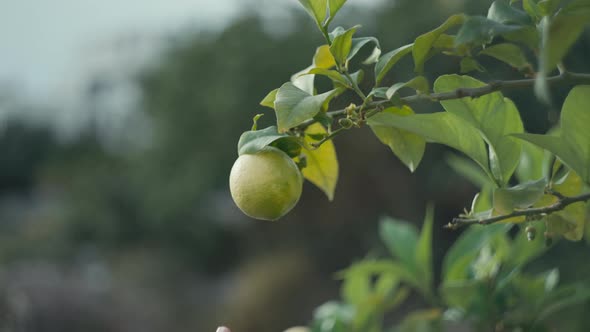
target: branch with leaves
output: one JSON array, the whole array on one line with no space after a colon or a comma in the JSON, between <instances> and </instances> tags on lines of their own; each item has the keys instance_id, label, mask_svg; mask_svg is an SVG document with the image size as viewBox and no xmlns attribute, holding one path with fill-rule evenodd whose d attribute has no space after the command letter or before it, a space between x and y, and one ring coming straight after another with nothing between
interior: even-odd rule
<instances>
[{"instance_id":1,"label":"branch with leaves","mask_svg":"<svg viewBox=\"0 0 590 332\"><path fill-rule=\"evenodd\" d=\"M587 193L571 197L564 196L560 194L554 193L560 196L557 202L548 206L536 208L532 208L517 210L511 213L483 218L471 218L467 216L462 216L455 218L445 226L445 228L452 229L456 229L467 226L476 224L483 225L487 225L507 220L513 218L522 216L527 217L527 220L540 220L544 217L552 213L563 210L568 206L575 203L590 201L590 193Z\"/></svg>"}]
</instances>

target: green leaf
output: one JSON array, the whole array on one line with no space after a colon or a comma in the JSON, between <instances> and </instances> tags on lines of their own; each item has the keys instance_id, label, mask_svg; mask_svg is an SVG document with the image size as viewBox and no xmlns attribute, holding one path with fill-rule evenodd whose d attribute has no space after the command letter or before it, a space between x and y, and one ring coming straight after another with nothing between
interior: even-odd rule
<instances>
[{"instance_id":1,"label":"green leaf","mask_svg":"<svg viewBox=\"0 0 590 332\"><path fill-rule=\"evenodd\" d=\"M515 136L548 150L557 156L569 167L579 174L582 179L585 183L590 184L590 112L587 111L587 107L590 103L590 85L580 85L571 90L564 103L561 114L561 135L558 137L545 135L531 134L520 134Z\"/></svg>"},{"instance_id":2,"label":"green leaf","mask_svg":"<svg viewBox=\"0 0 590 332\"><path fill-rule=\"evenodd\" d=\"M536 180L544 177L547 173L548 163L550 155L542 149L526 141L521 141L521 154L519 163L515 173L519 182L524 182Z\"/></svg>"},{"instance_id":3,"label":"green leaf","mask_svg":"<svg viewBox=\"0 0 590 332\"><path fill-rule=\"evenodd\" d=\"M378 86L387 73L391 70L396 63L403 57L411 52L413 48L413 44L409 44L389 52L381 56L379 60L375 66L375 70L376 86Z\"/></svg>"},{"instance_id":4,"label":"green leaf","mask_svg":"<svg viewBox=\"0 0 590 332\"><path fill-rule=\"evenodd\" d=\"M451 114L439 112L441 113L423 114L419 114L408 116L401 116L388 113L380 113L368 119L367 124L372 127L376 126L397 128L407 130L423 137L432 142L443 144L454 148L464 153L471 158L488 173L487 162L487 155L484 142L477 130L473 129L467 122Z\"/></svg>"},{"instance_id":5,"label":"green leaf","mask_svg":"<svg viewBox=\"0 0 590 332\"><path fill-rule=\"evenodd\" d=\"M523 27L515 25L507 25L496 22L481 16L471 16L466 19L458 33L455 39L455 45L476 44L486 44L491 42L495 36L520 30Z\"/></svg>"},{"instance_id":6,"label":"green leaf","mask_svg":"<svg viewBox=\"0 0 590 332\"><path fill-rule=\"evenodd\" d=\"M434 219L434 208L432 204L427 205L423 226L417 244L415 256L415 260L419 274L423 291L427 294L432 293L433 273L432 248L432 234Z\"/></svg>"},{"instance_id":7,"label":"green leaf","mask_svg":"<svg viewBox=\"0 0 590 332\"><path fill-rule=\"evenodd\" d=\"M449 154L445 159L451 168L456 172L461 175L479 188L481 189L490 186L494 186L494 184L484 171L470 160L466 158L458 156L454 154Z\"/></svg>"},{"instance_id":8,"label":"green leaf","mask_svg":"<svg viewBox=\"0 0 590 332\"><path fill-rule=\"evenodd\" d=\"M542 17L542 14L540 9L536 2L538 0L523 0L523 7L529 16L537 21Z\"/></svg>"},{"instance_id":9,"label":"green leaf","mask_svg":"<svg viewBox=\"0 0 590 332\"><path fill-rule=\"evenodd\" d=\"M413 48L413 55L415 66L415 72L422 73L424 69L424 64L431 50L433 45L441 35L449 29L455 26L462 24L466 17L462 14L457 14L448 18L442 25L435 29L420 36L415 40Z\"/></svg>"},{"instance_id":10,"label":"green leaf","mask_svg":"<svg viewBox=\"0 0 590 332\"><path fill-rule=\"evenodd\" d=\"M381 219L379 229L380 237L392 254L400 260L408 269L415 278L417 271L415 258L418 241L418 233L415 227L411 224L407 222L398 220L388 217Z\"/></svg>"},{"instance_id":11,"label":"green leaf","mask_svg":"<svg viewBox=\"0 0 590 332\"><path fill-rule=\"evenodd\" d=\"M335 188L338 180L339 171L339 167L335 149L333 142L330 140L323 143L318 149L305 149L304 153L307 159L307 166L302 169L303 176L323 191L331 202L334 197ZM316 123L307 128L305 137L306 147L315 141L308 135L325 134L326 130L320 124Z\"/></svg>"},{"instance_id":12,"label":"green leaf","mask_svg":"<svg viewBox=\"0 0 590 332\"><path fill-rule=\"evenodd\" d=\"M528 62L521 48L516 45L508 43L501 43L503 44L498 44L488 47L481 52L480 51L480 55L485 55L493 57L517 69L521 70L526 68L530 68L531 65Z\"/></svg>"},{"instance_id":13,"label":"green leaf","mask_svg":"<svg viewBox=\"0 0 590 332\"><path fill-rule=\"evenodd\" d=\"M544 17L541 23L541 29L543 37L543 41L541 49L539 62L541 71L546 74L550 73L567 53L576 40L580 37L585 25L590 22L590 5L587 5L588 11L581 10L576 6L569 6L560 11L552 18L548 17Z\"/></svg>"},{"instance_id":14,"label":"green leaf","mask_svg":"<svg viewBox=\"0 0 590 332\"><path fill-rule=\"evenodd\" d=\"M334 67L336 64L335 60L330 51L330 46L326 44L321 46L317 48L313 58L313 62L312 63L314 68L321 68L328 69Z\"/></svg>"},{"instance_id":15,"label":"green leaf","mask_svg":"<svg viewBox=\"0 0 590 332\"><path fill-rule=\"evenodd\" d=\"M515 8L504 1L494 1L488 11L487 18L493 21L503 24L510 24L527 25L532 24L530 17L524 12Z\"/></svg>"},{"instance_id":16,"label":"green leaf","mask_svg":"<svg viewBox=\"0 0 590 332\"><path fill-rule=\"evenodd\" d=\"M473 71L484 72L485 70L481 64L476 60L470 57L465 57L461 59L460 66L460 73L468 73Z\"/></svg>"},{"instance_id":17,"label":"green leaf","mask_svg":"<svg viewBox=\"0 0 590 332\"><path fill-rule=\"evenodd\" d=\"M489 146L490 167L493 177L499 184L503 185L507 183L517 166L520 156L520 143L513 139L509 134L523 132L523 125L518 111L512 101L503 97L500 91L477 98L468 97L440 102L446 111L462 119L479 131ZM447 92L462 88L477 88L486 84L468 76L450 75L440 76L435 82L434 87L435 92Z\"/></svg>"},{"instance_id":18,"label":"green leaf","mask_svg":"<svg viewBox=\"0 0 590 332\"><path fill-rule=\"evenodd\" d=\"M400 82L393 85L386 91L386 95L387 99L391 99L400 89L405 88L411 88L418 92L428 94L429 92L429 82L425 77L421 76L417 76L406 82Z\"/></svg>"},{"instance_id":19,"label":"green leaf","mask_svg":"<svg viewBox=\"0 0 590 332\"><path fill-rule=\"evenodd\" d=\"M335 30L332 34L334 36L330 47L330 51L334 58L337 64L341 66L345 65L349 55L352 48L352 38L356 31L360 26L357 25L345 31L340 29Z\"/></svg>"},{"instance_id":20,"label":"green leaf","mask_svg":"<svg viewBox=\"0 0 590 332\"><path fill-rule=\"evenodd\" d=\"M251 131L247 131L243 133L240 137L238 144L238 155L249 154L253 154L261 150L272 143L278 140L288 140L294 143L298 144L298 138L284 134L278 134L276 126L272 126L261 130Z\"/></svg>"},{"instance_id":21,"label":"green leaf","mask_svg":"<svg viewBox=\"0 0 590 332\"><path fill-rule=\"evenodd\" d=\"M507 258L508 258L506 263L512 268L518 268L523 266L534 259L539 256L547 250L541 230L537 228L537 236L532 240L527 239L523 226L520 231L515 237L512 244L511 253Z\"/></svg>"},{"instance_id":22,"label":"green leaf","mask_svg":"<svg viewBox=\"0 0 590 332\"><path fill-rule=\"evenodd\" d=\"M339 11L344 4L345 4L346 0L329 0L328 3L329 9L330 19L333 19L338 11Z\"/></svg>"},{"instance_id":23,"label":"green leaf","mask_svg":"<svg viewBox=\"0 0 590 332\"><path fill-rule=\"evenodd\" d=\"M452 281L464 279L467 275L470 266L472 262L477 256L480 250L494 237L507 232L511 226L503 224L493 224L485 226L476 225L472 226L462 234L449 250L445 256L442 267L444 284Z\"/></svg>"},{"instance_id":24,"label":"green leaf","mask_svg":"<svg viewBox=\"0 0 590 332\"><path fill-rule=\"evenodd\" d=\"M377 124L373 125L370 120L369 125L373 132L382 143L389 146L392 151L410 170L412 173L417 168L423 156L426 142L423 137L420 136L408 131L389 126L381 126ZM392 107L385 110L382 112L404 116L414 114L413 110L406 105L401 108Z\"/></svg>"},{"instance_id":25,"label":"green leaf","mask_svg":"<svg viewBox=\"0 0 590 332\"><path fill-rule=\"evenodd\" d=\"M540 199L544 195L544 191L547 184L546 178L543 178L538 180L523 183L513 187L505 188L497 188L493 194L493 203L495 211L501 214L507 214L512 212L516 209L522 209L530 207Z\"/></svg>"},{"instance_id":26,"label":"green leaf","mask_svg":"<svg viewBox=\"0 0 590 332\"><path fill-rule=\"evenodd\" d=\"M331 97L333 90L322 94L313 96L297 87L293 84L289 82L282 85L277 92L274 105L276 112L278 128L279 132L284 132L315 116L320 110L327 98Z\"/></svg>"},{"instance_id":27,"label":"green leaf","mask_svg":"<svg viewBox=\"0 0 590 332\"><path fill-rule=\"evenodd\" d=\"M561 287L554 291L544 298L543 304L541 306L542 308L538 314L537 321L541 322L547 320L560 311L572 306L581 304L588 301L590 298L590 288L586 285L582 283L577 283Z\"/></svg>"},{"instance_id":28,"label":"green leaf","mask_svg":"<svg viewBox=\"0 0 590 332\"><path fill-rule=\"evenodd\" d=\"M374 37L361 37L359 38L352 38L352 45L349 53L347 59L349 62L366 44L372 43L375 45L372 53L367 59L362 62L368 64L374 63L379 57L380 53L380 48L379 41Z\"/></svg>"},{"instance_id":29,"label":"green leaf","mask_svg":"<svg viewBox=\"0 0 590 332\"><path fill-rule=\"evenodd\" d=\"M269 92L260 103L260 105L274 109L274 102L276 98L276 95L279 89L278 88Z\"/></svg>"},{"instance_id":30,"label":"green leaf","mask_svg":"<svg viewBox=\"0 0 590 332\"><path fill-rule=\"evenodd\" d=\"M343 85L347 86L350 84L349 83L345 76L344 76L337 71L323 68L314 68L310 70L309 69L308 74L316 74L328 77L329 78L334 82Z\"/></svg>"},{"instance_id":31,"label":"green leaf","mask_svg":"<svg viewBox=\"0 0 590 332\"><path fill-rule=\"evenodd\" d=\"M446 282L440 288L442 297L443 297L446 305L450 307L456 307L467 310L480 294L482 287L482 282L479 280L471 279L469 280L457 280Z\"/></svg>"},{"instance_id":32,"label":"green leaf","mask_svg":"<svg viewBox=\"0 0 590 332\"><path fill-rule=\"evenodd\" d=\"M327 0L298 0L303 6L310 16L313 18L320 29L323 29L323 24L326 19L327 11Z\"/></svg>"}]
</instances>

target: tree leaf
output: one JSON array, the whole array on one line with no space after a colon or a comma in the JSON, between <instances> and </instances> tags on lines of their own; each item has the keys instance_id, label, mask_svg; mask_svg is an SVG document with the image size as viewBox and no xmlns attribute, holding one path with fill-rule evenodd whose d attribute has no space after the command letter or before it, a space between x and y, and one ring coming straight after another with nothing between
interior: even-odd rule
<instances>
[{"instance_id":1,"label":"tree leaf","mask_svg":"<svg viewBox=\"0 0 590 332\"><path fill-rule=\"evenodd\" d=\"M571 47L581 34L586 24L590 22L590 3L580 7L579 4L573 3L561 10L552 18L548 17L544 17L541 23L541 29L543 37L543 41L539 59L541 72L545 74L549 74L567 53Z\"/></svg>"},{"instance_id":2,"label":"tree leaf","mask_svg":"<svg viewBox=\"0 0 590 332\"><path fill-rule=\"evenodd\" d=\"M513 226L502 224L494 224L485 226L476 225L471 226L466 230L452 246L444 257L442 269L444 284L452 281L464 279L467 275L469 266L472 261L478 254L480 249L488 243L491 239L499 234L505 233Z\"/></svg>"},{"instance_id":3,"label":"tree leaf","mask_svg":"<svg viewBox=\"0 0 590 332\"><path fill-rule=\"evenodd\" d=\"M416 267L415 256L418 240L418 233L414 226L407 222L387 217L380 220L380 225L379 232L382 240L393 255L399 259L408 269L412 273L413 277L416 277L417 268Z\"/></svg>"},{"instance_id":4,"label":"tree leaf","mask_svg":"<svg viewBox=\"0 0 590 332\"><path fill-rule=\"evenodd\" d=\"M528 25L533 23L527 13L520 10L510 5L504 1L494 1L488 11L487 18L493 21L503 24L509 24Z\"/></svg>"},{"instance_id":5,"label":"tree leaf","mask_svg":"<svg viewBox=\"0 0 590 332\"><path fill-rule=\"evenodd\" d=\"M424 64L433 45L442 34L449 29L455 26L459 25L463 23L465 19L465 15L461 14L457 14L450 17L441 25L437 28L420 36L415 40L413 48L413 55L415 67L415 72L422 73L424 69Z\"/></svg>"},{"instance_id":6,"label":"tree leaf","mask_svg":"<svg viewBox=\"0 0 590 332\"><path fill-rule=\"evenodd\" d=\"M468 73L473 71L484 72L485 70L481 64L476 60L470 57L465 57L461 59L460 66L460 73Z\"/></svg>"},{"instance_id":7,"label":"tree leaf","mask_svg":"<svg viewBox=\"0 0 590 332\"><path fill-rule=\"evenodd\" d=\"M327 0L298 0L303 6L310 16L313 18L320 29L322 29L323 24L326 19L327 11Z\"/></svg>"},{"instance_id":8,"label":"tree leaf","mask_svg":"<svg viewBox=\"0 0 590 332\"><path fill-rule=\"evenodd\" d=\"M508 43L501 43L488 47L479 53L481 55L485 55L493 57L501 61L506 63L511 66L520 70L527 68L531 66L528 62L521 48L516 45Z\"/></svg>"},{"instance_id":9,"label":"tree leaf","mask_svg":"<svg viewBox=\"0 0 590 332\"><path fill-rule=\"evenodd\" d=\"M482 172L481 168L470 160L466 158L455 155L450 153L445 159L449 166L456 172L461 175L479 188L482 189L489 186L494 186L494 184L491 180L486 173Z\"/></svg>"},{"instance_id":10,"label":"tree leaf","mask_svg":"<svg viewBox=\"0 0 590 332\"><path fill-rule=\"evenodd\" d=\"M466 18L455 39L455 45L474 44L486 44L491 42L495 36L520 30L523 26L502 24L491 20L482 16L471 16Z\"/></svg>"},{"instance_id":11,"label":"tree leaf","mask_svg":"<svg viewBox=\"0 0 590 332\"><path fill-rule=\"evenodd\" d=\"M380 113L368 119L367 123L372 127L375 126L390 127L407 130L423 137L432 142L443 144L454 148L464 153L471 158L489 175L489 170L487 166L487 155L484 142L478 131L473 128L466 122L458 117L448 113L439 112L430 114L417 114L409 116L401 116L388 113Z\"/></svg>"},{"instance_id":12,"label":"tree leaf","mask_svg":"<svg viewBox=\"0 0 590 332\"><path fill-rule=\"evenodd\" d=\"M274 105L276 110L278 129L279 132L284 132L291 128L296 126L316 115L320 111L323 104L332 94L334 90L318 95L313 96L297 87L293 84L289 82L282 85L277 93Z\"/></svg>"},{"instance_id":13,"label":"tree leaf","mask_svg":"<svg viewBox=\"0 0 590 332\"><path fill-rule=\"evenodd\" d=\"M423 137L420 136L408 131L389 126L373 125L370 121L369 124L373 132L382 143L389 146L392 151L410 170L412 173L417 168L423 156L426 142ZM414 114L411 108L404 106L400 108L391 107L382 112L404 116Z\"/></svg>"},{"instance_id":14,"label":"tree leaf","mask_svg":"<svg viewBox=\"0 0 590 332\"><path fill-rule=\"evenodd\" d=\"M427 205L423 226L417 244L415 259L420 278L423 291L428 294L432 292L433 272L432 249L432 234L434 219L434 208L432 204Z\"/></svg>"},{"instance_id":15,"label":"tree leaf","mask_svg":"<svg viewBox=\"0 0 590 332\"><path fill-rule=\"evenodd\" d=\"M349 29L344 31L339 29L335 30L332 34L334 36L330 47L330 51L338 65L344 66L347 60L351 50L352 46L352 38L356 31L360 26L357 25Z\"/></svg>"},{"instance_id":16,"label":"tree leaf","mask_svg":"<svg viewBox=\"0 0 590 332\"><path fill-rule=\"evenodd\" d=\"M514 136L530 142L551 152L557 156L569 167L579 174L582 179L585 183L590 184L590 114L587 110L587 106L590 102L590 85L581 85L575 87L571 90L564 103L561 114L561 133L559 137L553 136L533 134L519 134Z\"/></svg>"},{"instance_id":17,"label":"tree leaf","mask_svg":"<svg viewBox=\"0 0 590 332\"><path fill-rule=\"evenodd\" d=\"M544 177L547 173L546 169L549 167L548 163L550 154L537 146L525 141L521 142L521 154L519 163L515 172L517 179L521 182L533 181Z\"/></svg>"},{"instance_id":18,"label":"tree leaf","mask_svg":"<svg viewBox=\"0 0 590 332\"><path fill-rule=\"evenodd\" d=\"M391 99L400 89L405 88L411 88L418 92L425 93L429 93L429 82L425 77L421 76L417 76L406 82L400 82L393 85L386 91L386 95L387 99Z\"/></svg>"},{"instance_id":19,"label":"tree leaf","mask_svg":"<svg viewBox=\"0 0 590 332\"><path fill-rule=\"evenodd\" d=\"M335 188L338 180L339 171L339 167L335 149L333 142L329 140L316 149L311 149L305 148L304 153L307 159L307 166L301 170L304 177L323 191L331 202L334 197ZM320 124L316 123L306 128L306 132L305 140L308 147L314 140L308 135L321 134L325 134L326 130Z\"/></svg>"},{"instance_id":20,"label":"tree leaf","mask_svg":"<svg viewBox=\"0 0 590 332\"><path fill-rule=\"evenodd\" d=\"M336 63L334 58L330 51L330 46L326 44L321 46L317 48L313 58L313 62L312 63L314 68L321 68L328 69L334 67Z\"/></svg>"},{"instance_id":21,"label":"tree leaf","mask_svg":"<svg viewBox=\"0 0 590 332\"><path fill-rule=\"evenodd\" d=\"M522 209L530 207L540 199L544 195L544 191L547 184L547 179L543 178L538 180L523 183L513 187L505 188L497 188L493 194L493 202L494 210L500 214L507 214L512 212L516 209Z\"/></svg>"},{"instance_id":22,"label":"tree leaf","mask_svg":"<svg viewBox=\"0 0 590 332\"><path fill-rule=\"evenodd\" d=\"M512 101L503 97L500 91L477 98L468 97L440 102L446 111L464 120L479 131L489 146L490 169L495 180L501 185L506 184L515 170L520 158L520 143L513 139L509 134L523 132L523 125L518 111ZM484 83L468 76L450 75L440 76L435 82L434 87L435 92L444 92L451 91L461 88L469 88L482 87Z\"/></svg>"},{"instance_id":23,"label":"tree leaf","mask_svg":"<svg viewBox=\"0 0 590 332\"><path fill-rule=\"evenodd\" d=\"M385 76L402 57L411 52L413 48L413 44L408 44L387 53L381 56L374 69L375 69L376 86L378 86L382 80Z\"/></svg>"},{"instance_id":24,"label":"tree leaf","mask_svg":"<svg viewBox=\"0 0 590 332\"><path fill-rule=\"evenodd\" d=\"M298 141L296 137L291 136L284 134L278 134L276 126L272 126L264 129L253 131L247 131L243 133L240 137L238 144L238 155L249 154L253 154L261 150L272 143L278 140L284 139L289 140L297 144Z\"/></svg>"},{"instance_id":25,"label":"tree leaf","mask_svg":"<svg viewBox=\"0 0 590 332\"><path fill-rule=\"evenodd\" d=\"M260 105L274 109L274 104L276 97L276 95L279 89L278 88L269 92L260 103Z\"/></svg>"},{"instance_id":26,"label":"tree leaf","mask_svg":"<svg viewBox=\"0 0 590 332\"><path fill-rule=\"evenodd\" d=\"M329 0L328 3L329 9L330 19L333 19L334 18L336 14L345 3L348 0Z\"/></svg>"},{"instance_id":27,"label":"tree leaf","mask_svg":"<svg viewBox=\"0 0 590 332\"><path fill-rule=\"evenodd\" d=\"M362 63L368 64L373 63L379 58L380 52L380 45L378 40L374 37L362 37L358 38L352 38L352 45L349 53L347 59L349 62L366 44L372 43L375 45L372 54Z\"/></svg>"}]
</instances>

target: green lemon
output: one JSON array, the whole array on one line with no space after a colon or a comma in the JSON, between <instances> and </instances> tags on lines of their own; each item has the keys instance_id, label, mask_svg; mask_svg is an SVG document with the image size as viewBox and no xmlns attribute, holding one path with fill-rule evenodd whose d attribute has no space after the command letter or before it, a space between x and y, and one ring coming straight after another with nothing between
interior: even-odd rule
<instances>
[{"instance_id":1,"label":"green lemon","mask_svg":"<svg viewBox=\"0 0 590 332\"><path fill-rule=\"evenodd\" d=\"M230 189L232 197L237 206L247 215L253 218L264 220L276 220L288 213L297 203L302 193L303 178L295 162L279 149L268 147L254 154L245 154L240 156L233 165L230 175Z\"/></svg>"}]
</instances>

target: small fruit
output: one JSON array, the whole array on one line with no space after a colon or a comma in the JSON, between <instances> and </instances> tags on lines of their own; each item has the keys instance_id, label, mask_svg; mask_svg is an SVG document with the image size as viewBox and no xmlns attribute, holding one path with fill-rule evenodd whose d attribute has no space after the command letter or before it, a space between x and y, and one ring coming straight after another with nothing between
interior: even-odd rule
<instances>
[{"instance_id":1,"label":"small fruit","mask_svg":"<svg viewBox=\"0 0 590 332\"><path fill-rule=\"evenodd\" d=\"M230 192L235 203L245 214L253 218L264 220L276 220L288 213L297 203L302 193L303 178L295 162L279 149L271 147L266 148L254 154L245 154L240 156L233 165L230 175Z\"/></svg>"}]
</instances>

